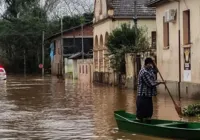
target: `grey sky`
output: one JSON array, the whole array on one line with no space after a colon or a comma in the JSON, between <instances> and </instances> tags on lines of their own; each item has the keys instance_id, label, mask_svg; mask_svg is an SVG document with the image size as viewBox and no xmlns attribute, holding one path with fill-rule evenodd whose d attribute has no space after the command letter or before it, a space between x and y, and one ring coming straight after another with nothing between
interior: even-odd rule
<instances>
[{"instance_id":1,"label":"grey sky","mask_svg":"<svg viewBox=\"0 0 200 140\"><path fill-rule=\"evenodd\" d=\"M94 1L95 0L52 0L53 1L54 1L58 2L53 6L52 10L48 11L48 13L49 17L53 17L63 15L63 16L65 15L69 15L80 14L86 12L91 12L93 11ZM2 14L5 10L6 8L4 4L3 3L0 7L0 14ZM40 5L43 6L45 5L45 2L46 0L40 0ZM52 1L51 0L49 0L47 1Z\"/></svg>"}]
</instances>

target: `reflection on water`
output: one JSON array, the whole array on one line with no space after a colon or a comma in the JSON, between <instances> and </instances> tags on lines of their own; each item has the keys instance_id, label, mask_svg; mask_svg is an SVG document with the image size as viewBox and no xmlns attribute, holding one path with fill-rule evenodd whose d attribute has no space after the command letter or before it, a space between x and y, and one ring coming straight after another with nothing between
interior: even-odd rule
<instances>
[{"instance_id":1,"label":"reflection on water","mask_svg":"<svg viewBox=\"0 0 200 140\"><path fill-rule=\"evenodd\" d=\"M161 138L157 138L119 132L116 125L113 114L115 110L123 109L129 112L134 113L136 109L135 104L136 97L132 90L123 90L103 85L84 83L71 80L66 80L65 83L58 83L56 78L50 77L43 79L39 77L27 77L27 79L16 77L8 77L8 81L0 81L0 126L0 132L1 138L10 139L61 139L59 140L68 139L81 139L104 140L110 139L121 140L161 140ZM180 120L174 109L174 107L169 97L161 94L156 98L154 100L154 118L177 120ZM193 101L182 101L185 106Z\"/></svg>"}]
</instances>

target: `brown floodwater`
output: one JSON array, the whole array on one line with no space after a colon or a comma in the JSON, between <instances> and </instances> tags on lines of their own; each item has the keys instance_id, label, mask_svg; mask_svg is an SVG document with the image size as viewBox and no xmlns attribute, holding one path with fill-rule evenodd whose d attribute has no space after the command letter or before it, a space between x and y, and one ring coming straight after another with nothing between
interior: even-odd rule
<instances>
[{"instance_id":1,"label":"brown floodwater","mask_svg":"<svg viewBox=\"0 0 200 140\"><path fill-rule=\"evenodd\" d=\"M117 88L99 84L82 83L75 80L66 80L65 83L58 83L56 77L46 77L43 79L40 77L36 77L30 76L25 79L25 78L18 76L8 76L7 81L0 81L0 139L21 139L19 140L28 139L37 139L44 140L42 139L63 140L77 139L100 140L163 140L162 138L158 138L120 132L119 132L117 128L113 113L116 110L124 109L129 112L134 113L136 109L135 104L136 97L134 91L125 89L117 89ZM180 120L168 95L159 94L154 100L154 118L173 120ZM181 103L184 106L197 101L186 100ZM185 120L189 120L186 117Z\"/></svg>"}]
</instances>

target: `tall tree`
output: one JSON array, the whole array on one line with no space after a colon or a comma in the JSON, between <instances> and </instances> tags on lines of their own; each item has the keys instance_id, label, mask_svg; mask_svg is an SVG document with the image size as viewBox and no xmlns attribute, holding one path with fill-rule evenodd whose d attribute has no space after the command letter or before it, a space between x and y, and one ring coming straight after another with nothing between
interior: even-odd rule
<instances>
[{"instance_id":1,"label":"tall tree","mask_svg":"<svg viewBox=\"0 0 200 140\"><path fill-rule=\"evenodd\" d=\"M35 5L36 3L37 5L39 0L4 0L4 5L5 3L6 10L3 16L3 18L8 19L13 18L17 18L18 14L22 13L29 9L30 8L32 8L33 4Z\"/></svg>"},{"instance_id":2,"label":"tall tree","mask_svg":"<svg viewBox=\"0 0 200 140\"><path fill-rule=\"evenodd\" d=\"M27 71L30 72L34 72L38 71L37 65L41 62L41 46L42 31L45 30L47 31L47 16L45 11L39 7L39 5L36 0L33 3L33 0L29 1L21 0L6 0L7 7L6 11L3 17L5 19L0 21L0 36L1 48L3 53L2 54L6 55L7 60L8 64L7 63L8 70L6 71L21 72L19 71L23 70L24 64L23 66L24 60L24 51L27 62Z\"/></svg>"}]
</instances>

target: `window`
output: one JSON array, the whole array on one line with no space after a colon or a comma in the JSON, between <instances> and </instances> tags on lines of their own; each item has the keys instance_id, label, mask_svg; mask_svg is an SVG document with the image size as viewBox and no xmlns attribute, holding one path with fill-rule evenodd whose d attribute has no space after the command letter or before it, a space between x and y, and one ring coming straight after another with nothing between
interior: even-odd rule
<instances>
[{"instance_id":1,"label":"window","mask_svg":"<svg viewBox=\"0 0 200 140\"><path fill-rule=\"evenodd\" d=\"M84 64L82 67L82 72L84 75Z\"/></svg>"},{"instance_id":2,"label":"window","mask_svg":"<svg viewBox=\"0 0 200 140\"><path fill-rule=\"evenodd\" d=\"M168 47L169 45L169 23L167 22L165 22L165 17L163 17L163 31L164 29L163 34L163 36L164 40L163 38L164 42L164 47Z\"/></svg>"},{"instance_id":3,"label":"window","mask_svg":"<svg viewBox=\"0 0 200 140\"><path fill-rule=\"evenodd\" d=\"M156 49L156 31L154 31L151 33L152 43L152 48Z\"/></svg>"},{"instance_id":4,"label":"window","mask_svg":"<svg viewBox=\"0 0 200 140\"><path fill-rule=\"evenodd\" d=\"M88 74L87 64L86 67L86 74Z\"/></svg>"},{"instance_id":5,"label":"window","mask_svg":"<svg viewBox=\"0 0 200 140\"><path fill-rule=\"evenodd\" d=\"M79 73L81 73L81 66L79 64Z\"/></svg>"},{"instance_id":6,"label":"window","mask_svg":"<svg viewBox=\"0 0 200 140\"><path fill-rule=\"evenodd\" d=\"M190 36L190 10L185 10L187 11L183 11L183 41L184 45L190 44L191 40L189 39L191 39Z\"/></svg>"}]
</instances>

